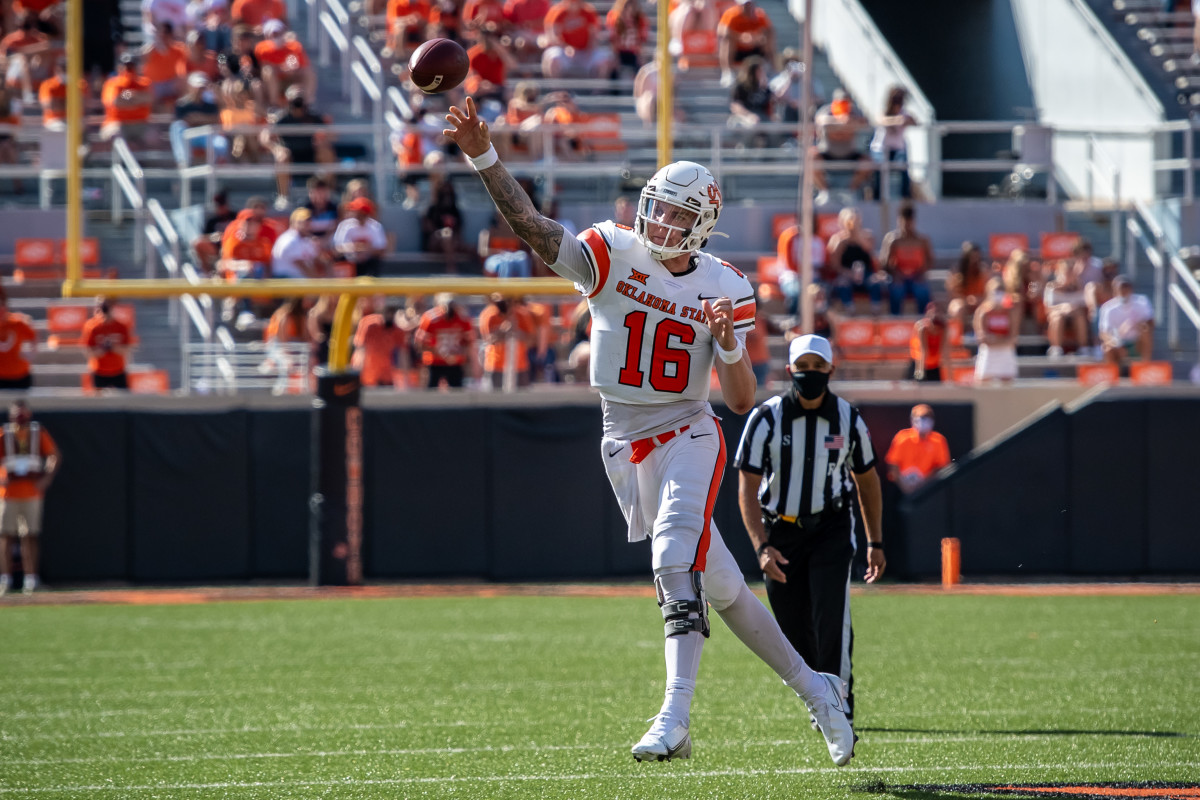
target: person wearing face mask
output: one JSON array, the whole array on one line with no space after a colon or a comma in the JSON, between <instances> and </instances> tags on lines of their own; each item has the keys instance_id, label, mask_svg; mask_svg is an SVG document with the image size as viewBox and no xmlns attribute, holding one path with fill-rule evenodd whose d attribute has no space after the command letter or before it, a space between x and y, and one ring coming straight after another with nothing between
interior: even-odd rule
<instances>
[{"instance_id":1,"label":"person wearing face mask","mask_svg":"<svg viewBox=\"0 0 1200 800\"><path fill-rule=\"evenodd\" d=\"M948 444L944 436L934 430L935 419L933 410L928 404L917 404L911 411L912 427L898 432L893 439L885 458L887 465L887 475L905 494L910 493L928 481L931 476L950 463Z\"/></svg>"},{"instance_id":2,"label":"person wearing face mask","mask_svg":"<svg viewBox=\"0 0 1200 800\"><path fill-rule=\"evenodd\" d=\"M792 340L788 350L791 390L758 406L748 419L733 463L739 471L739 507L764 575L769 603L788 640L814 669L838 675L847 685L848 718L853 722L854 704L851 658L853 635L848 608L850 572L857 545L852 502L856 486L868 546L866 580L870 584L882 577L886 566L882 537L882 493L868 428L857 408L827 389L834 370L832 349L827 339L810 333Z\"/></svg>"}]
</instances>

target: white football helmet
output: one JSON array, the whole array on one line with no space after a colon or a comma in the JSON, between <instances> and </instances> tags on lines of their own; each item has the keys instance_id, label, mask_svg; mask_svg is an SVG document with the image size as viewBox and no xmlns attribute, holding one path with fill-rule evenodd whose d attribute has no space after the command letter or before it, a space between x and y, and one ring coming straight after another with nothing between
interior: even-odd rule
<instances>
[{"instance_id":1,"label":"white football helmet","mask_svg":"<svg viewBox=\"0 0 1200 800\"><path fill-rule=\"evenodd\" d=\"M638 239L650 252L653 258L660 261L693 252L705 246L713 231L721 211L722 199L718 185L709 170L700 164L688 161L677 161L659 170L648 182L641 193L635 227L635 233ZM650 241L649 224L667 230L667 235L661 244ZM665 244L677 230L681 235L680 241L672 245Z\"/></svg>"}]
</instances>

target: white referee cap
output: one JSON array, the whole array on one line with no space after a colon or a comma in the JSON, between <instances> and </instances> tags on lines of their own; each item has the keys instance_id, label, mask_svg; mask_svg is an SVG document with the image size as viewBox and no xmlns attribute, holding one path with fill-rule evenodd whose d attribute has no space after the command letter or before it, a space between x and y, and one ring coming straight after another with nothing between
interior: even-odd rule
<instances>
[{"instance_id":1,"label":"white referee cap","mask_svg":"<svg viewBox=\"0 0 1200 800\"><path fill-rule=\"evenodd\" d=\"M833 357L831 345L827 339L821 336L813 334L808 334L793 339L789 346L788 355L789 363L794 364L801 356L811 353L819 356L829 363L833 364Z\"/></svg>"}]
</instances>

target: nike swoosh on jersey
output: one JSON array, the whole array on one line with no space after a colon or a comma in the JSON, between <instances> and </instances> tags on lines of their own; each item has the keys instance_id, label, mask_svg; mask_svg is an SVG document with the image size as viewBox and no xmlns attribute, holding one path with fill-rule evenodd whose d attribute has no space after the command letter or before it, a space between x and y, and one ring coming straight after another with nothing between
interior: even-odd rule
<instances>
[{"instance_id":1,"label":"nike swoosh on jersey","mask_svg":"<svg viewBox=\"0 0 1200 800\"><path fill-rule=\"evenodd\" d=\"M718 299L719 296L714 296L706 297L698 293L698 299L702 301Z\"/></svg>"},{"instance_id":2,"label":"nike swoosh on jersey","mask_svg":"<svg viewBox=\"0 0 1200 800\"><path fill-rule=\"evenodd\" d=\"M699 438L713 435L710 433L702 433L698 434L694 433L689 437L692 439Z\"/></svg>"},{"instance_id":3,"label":"nike swoosh on jersey","mask_svg":"<svg viewBox=\"0 0 1200 800\"><path fill-rule=\"evenodd\" d=\"M624 449L624 444L623 446L612 452L607 454L610 457L614 457L618 454Z\"/></svg>"}]
</instances>

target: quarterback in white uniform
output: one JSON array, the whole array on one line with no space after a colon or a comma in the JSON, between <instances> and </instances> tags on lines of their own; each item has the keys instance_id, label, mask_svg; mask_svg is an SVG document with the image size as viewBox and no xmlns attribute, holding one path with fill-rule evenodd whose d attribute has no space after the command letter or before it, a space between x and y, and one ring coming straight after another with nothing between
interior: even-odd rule
<instances>
[{"instance_id":1,"label":"quarterback in white uniform","mask_svg":"<svg viewBox=\"0 0 1200 800\"><path fill-rule=\"evenodd\" d=\"M602 396L604 423L602 455L611 484L628 523L630 541L651 537L656 592L665 622L667 679L664 702L651 727L631 751L638 761L691 757L690 710L704 640L709 634L708 605L718 612L731 630L802 698L822 732L834 762L843 766L853 755L855 736L845 716L844 685L838 677L812 671L786 640L774 618L749 588L711 518L726 462L726 444L708 401L711 371L715 365L725 402L737 414L753 408L756 383L743 343L754 322L754 291L742 272L700 250L713 234L722 206L720 190L708 169L692 162L678 161L659 170L642 191L634 230L608 220L571 238L560 224L541 215L497 157L485 123L478 118L472 97L467 97L464 110L451 107L445 134L455 140L478 172L497 207L515 231L558 274L573 281L588 301L592 315L590 379Z\"/></svg>"}]
</instances>

